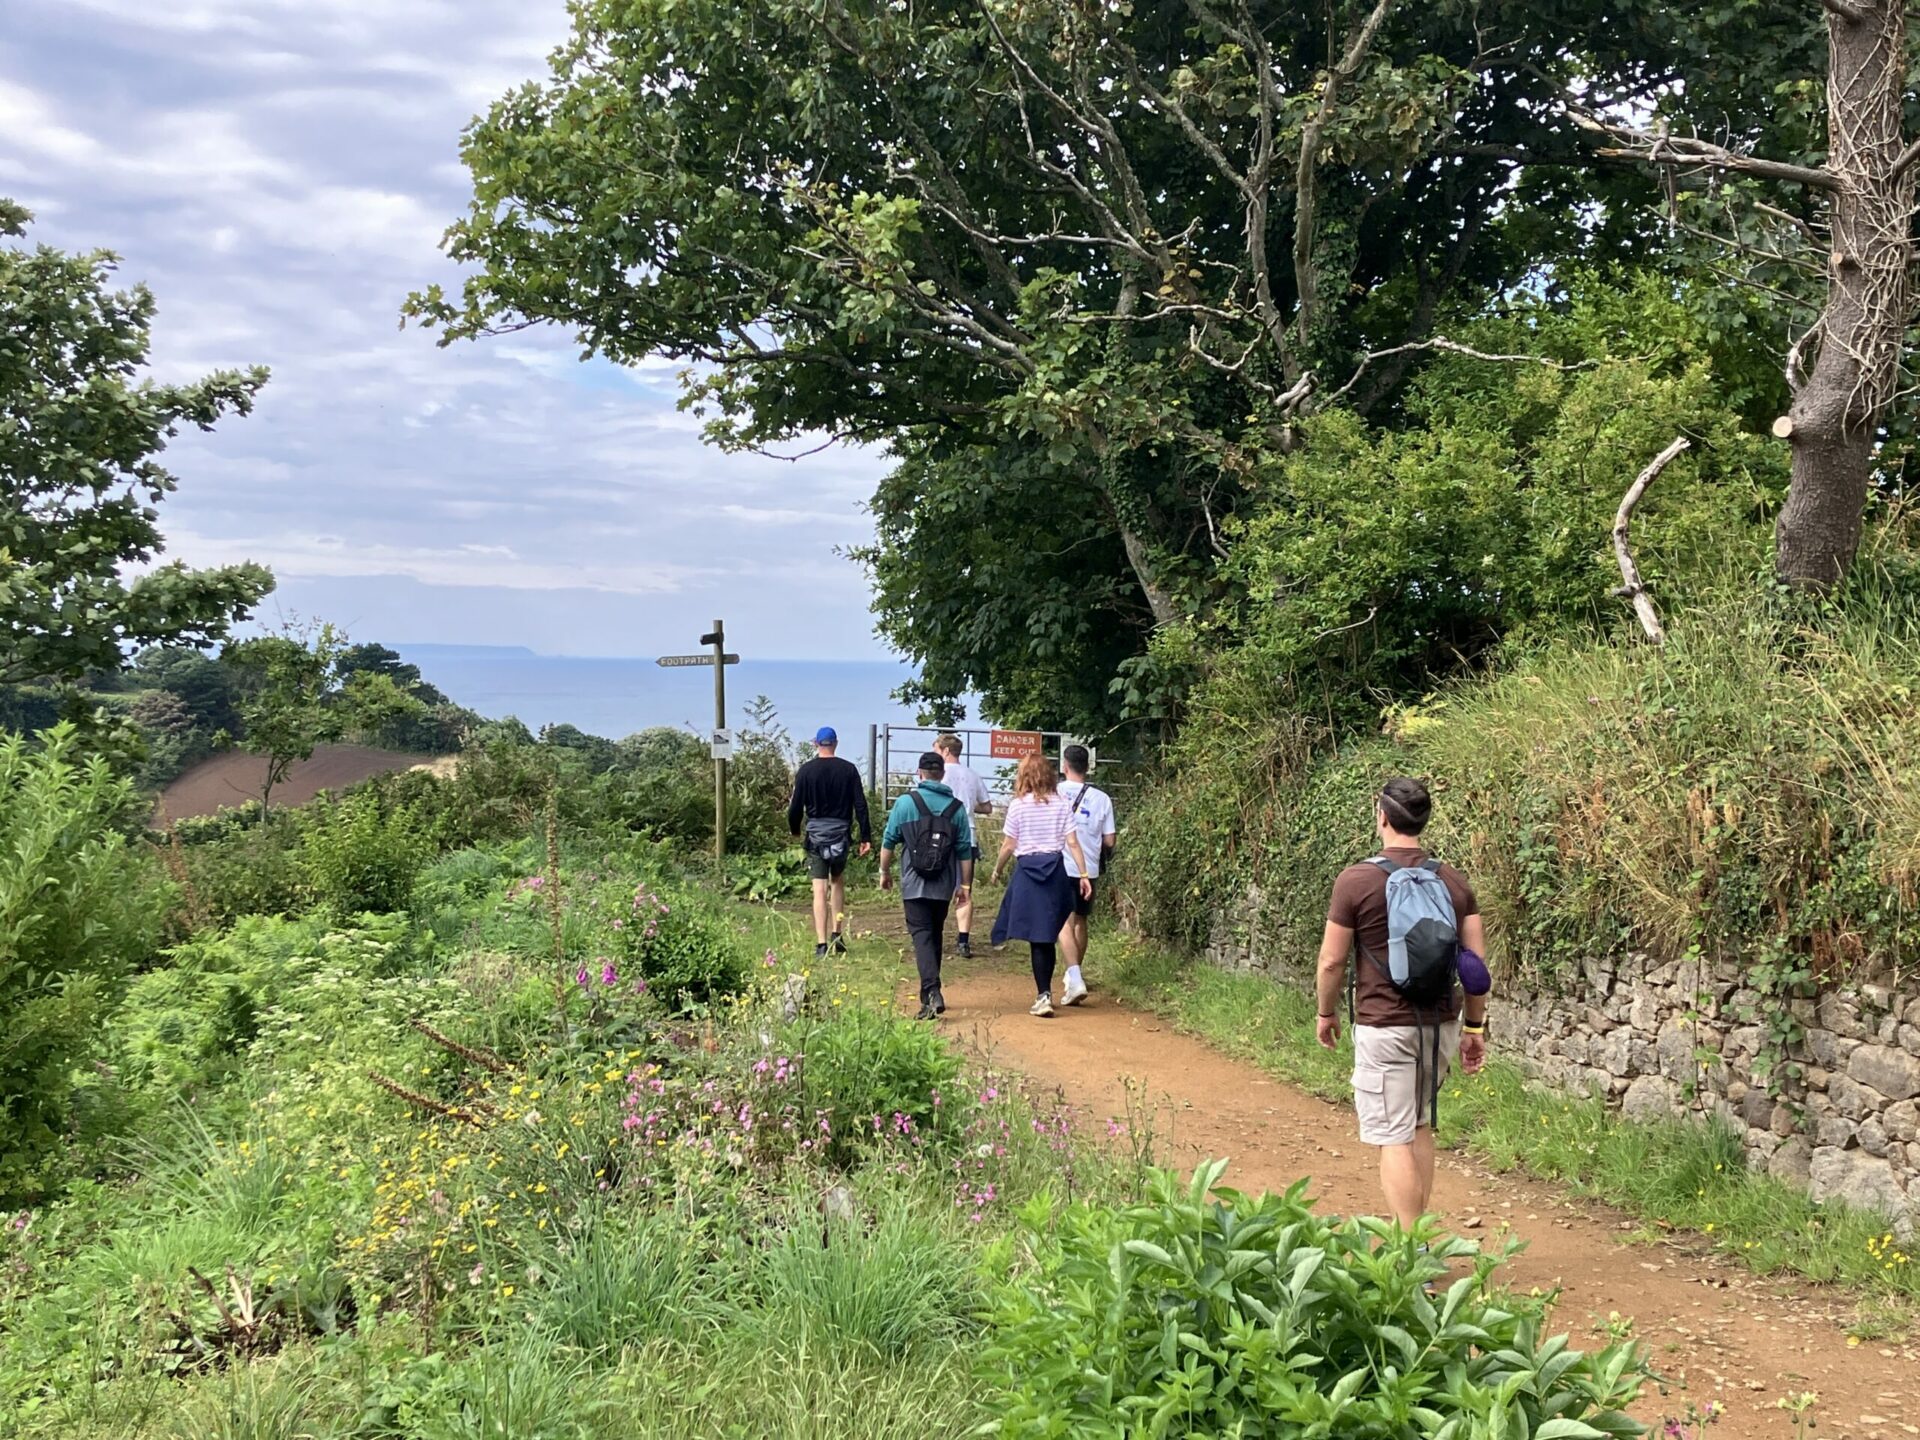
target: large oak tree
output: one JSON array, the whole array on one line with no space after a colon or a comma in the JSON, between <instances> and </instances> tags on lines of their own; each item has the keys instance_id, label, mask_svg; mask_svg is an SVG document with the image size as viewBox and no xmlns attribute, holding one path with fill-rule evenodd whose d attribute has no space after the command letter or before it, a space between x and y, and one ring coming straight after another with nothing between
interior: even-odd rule
<instances>
[{"instance_id":1,"label":"large oak tree","mask_svg":"<svg viewBox=\"0 0 1920 1440\"><path fill-rule=\"evenodd\" d=\"M1562 0L1374 0L1306 5L1233 0L956 0L873 5L820 0L584 0L549 76L502 99L466 136L476 201L449 233L448 253L474 270L461 293L423 292L409 310L457 337L555 321L616 361L660 353L692 362L691 394L723 444L775 447L815 433L892 446L903 462L876 497L881 628L924 663L933 692L981 689L999 713L1094 724L1112 713L1106 696L1064 694L1078 672L1120 669L1155 627L1186 622L1217 593L1227 523L1250 507L1273 460L1310 440L1312 414L1332 403L1385 418L1412 368L1453 341L1450 326L1569 258L1644 255L1656 234L1645 170L1605 159L1562 101L1573 88L1609 115L1651 106L1681 78L1689 33L1670 5Z\"/></svg>"}]
</instances>

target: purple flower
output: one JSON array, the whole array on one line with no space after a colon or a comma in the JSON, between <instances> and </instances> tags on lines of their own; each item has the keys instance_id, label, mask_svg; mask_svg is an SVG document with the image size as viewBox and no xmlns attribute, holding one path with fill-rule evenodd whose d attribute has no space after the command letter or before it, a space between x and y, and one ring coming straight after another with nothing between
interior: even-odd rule
<instances>
[{"instance_id":1,"label":"purple flower","mask_svg":"<svg viewBox=\"0 0 1920 1440\"><path fill-rule=\"evenodd\" d=\"M589 972L584 965L578 971L575 978L577 983L582 987L588 986L590 982Z\"/></svg>"},{"instance_id":2,"label":"purple flower","mask_svg":"<svg viewBox=\"0 0 1920 1440\"><path fill-rule=\"evenodd\" d=\"M768 949L765 953L763 959L763 965L767 967L775 967L779 962L779 958L777 952L773 949Z\"/></svg>"},{"instance_id":3,"label":"purple flower","mask_svg":"<svg viewBox=\"0 0 1920 1440\"><path fill-rule=\"evenodd\" d=\"M617 982L618 976L614 965L610 961L603 964L600 978L603 986L612 986Z\"/></svg>"}]
</instances>

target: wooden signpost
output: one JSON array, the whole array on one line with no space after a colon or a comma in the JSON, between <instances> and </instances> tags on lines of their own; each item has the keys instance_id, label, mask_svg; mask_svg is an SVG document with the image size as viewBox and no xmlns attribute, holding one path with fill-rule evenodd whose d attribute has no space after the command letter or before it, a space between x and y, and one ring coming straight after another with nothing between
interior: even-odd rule
<instances>
[{"instance_id":1,"label":"wooden signpost","mask_svg":"<svg viewBox=\"0 0 1920 1440\"><path fill-rule=\"evenodd\" d=\"M713 648L710 655L680 655L659 657L656 663L663 667L672 668L711 665L714 673L715 701L714 728L709 740L715 768L715 830L714 851L717 862L725 859L727 813L726 800L726 765L732 750L732 737L726 726L725 707L725 666L739 663L740 656L725 651L724 621L715 619L711 633L702 636L699 643Z\"/></svg>"}]
</instances>

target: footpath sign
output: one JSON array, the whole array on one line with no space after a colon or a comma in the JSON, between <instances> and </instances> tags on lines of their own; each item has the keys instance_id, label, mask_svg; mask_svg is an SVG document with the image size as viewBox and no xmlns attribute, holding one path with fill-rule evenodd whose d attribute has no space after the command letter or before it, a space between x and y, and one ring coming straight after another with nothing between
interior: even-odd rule
<instances>
[{"instance_id":1,"label":"footpath sign","mask_svg":"<svg viewBox=\"0 0 1920 1440\"><path fill-rule=\"evenodd\" d=\"M727 819L726 792L726 766L733 753L732 734L726 725L724 666L739 663L740 655L725 652L724 623L716 618L711 632L700 637L700 645L713 647L708 654L658 656L657 665L667 668L709 666L713 670L715 686L715 718L709 741L710 753L715 769L715 820L714 853L717 862L724 860Z\"/></svg>"},{"instance_id":2,"label":"footpath sign","mask_svg":"<svg viewBox=\"0 0 1920 1440\"><path fill-rule=\"evenodd\" d=\"M1017 760L1043 753L1043 732L1034 731L996 730L990 732L989 753L991 758Z\"/></svg>"}]
</instances>

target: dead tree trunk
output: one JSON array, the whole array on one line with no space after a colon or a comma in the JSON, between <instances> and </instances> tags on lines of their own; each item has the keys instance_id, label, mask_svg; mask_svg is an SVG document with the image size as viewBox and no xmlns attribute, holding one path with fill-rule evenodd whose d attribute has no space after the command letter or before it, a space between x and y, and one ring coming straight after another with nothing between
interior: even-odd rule
<instances>
[{"instance_id":1,"label":"dead tree trunk","mask_svg":"<svg viewBox=\"0 0 1920 1440\"><path fill-rule=\"evenodd\" d=\"M1799 589L1824 589L1844 578L1859 545L1879 422L1896 389L1907 304L1906 276L1914 183L1902 136L1902 97L1906 71L1905 0L1852 0L1827 6L1830 53L1828 88L1829 156L1826 168L1838 183L1832 191L1827 301L1809 343L1817 347L1811 370L1802 378L1790 362L1788 381L1796 387L1787 425L1792 464L1789 497L1777 521L1777 571L1783 580Z\"/></svg>"}]
</instances>

